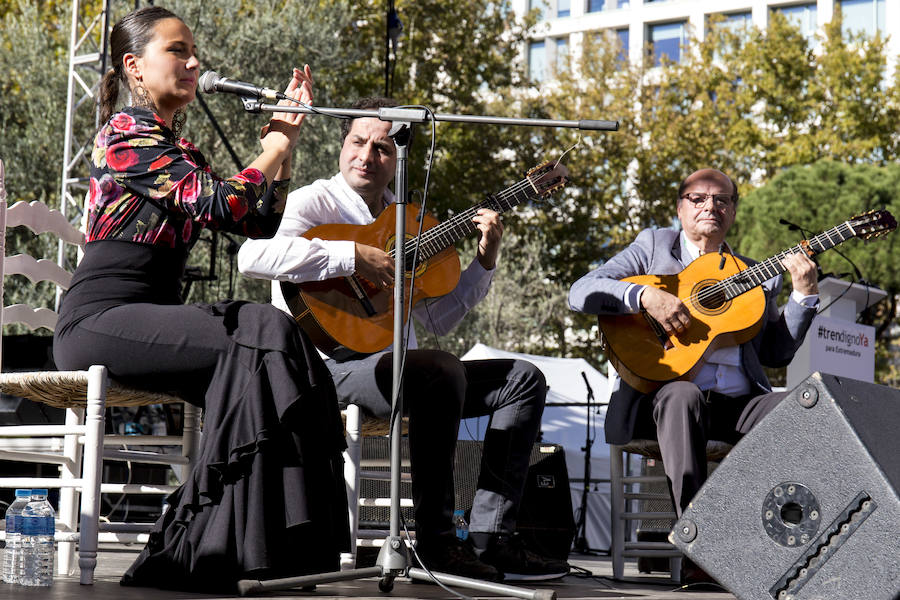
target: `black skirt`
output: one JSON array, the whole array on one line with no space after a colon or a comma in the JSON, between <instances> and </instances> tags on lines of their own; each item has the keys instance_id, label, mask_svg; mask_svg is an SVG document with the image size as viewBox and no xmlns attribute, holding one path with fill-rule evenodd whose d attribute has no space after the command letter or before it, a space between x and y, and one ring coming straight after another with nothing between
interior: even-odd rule
<instances>
[{"instance_id":1,"label":"black skirt","mask_svg":"<svg viewBox=\"0 0 900 600\"><path fill-rule=\"evenodd\" d=\"M168 509L155 524L146 547L122 579L122 584L200 591L234 591L236 582L244 578L263 579L338 570L340 553L349 546L346 494L342 473L343 428L330 375L314 347L290 317L270 305L230 301L209 305L183 305L157 294L162 289L176 290L175 285L159 285L160 274L146 265L172 263L151 258L157 251L148 246L118 242L93 242L88 248L63 304L53 351L59 369L74 369L104 363L114 378L150 389L174 392L204 409L200 450L189 477L168 499Z\"/></svg>"}]
</instances>

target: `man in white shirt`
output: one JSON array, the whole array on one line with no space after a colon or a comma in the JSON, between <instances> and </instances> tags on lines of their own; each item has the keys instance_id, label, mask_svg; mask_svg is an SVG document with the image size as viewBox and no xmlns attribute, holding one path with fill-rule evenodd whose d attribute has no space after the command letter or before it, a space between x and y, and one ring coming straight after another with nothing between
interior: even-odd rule
<instances>
[{"instance_id":1,"label":"man in white shirt","mask_svg":"<svg viewBox=\"0 0 900 600\"><path fill-rule=\"evenodd\" d=\"M411 331L404 375L404 397L409 420L409 439L418 555L429 569L488 580L547 579L563 576L569 571L566 562L544 558L526 549L514 532L531 450L538 434L547 388L541 372L528 362L515 360L461 361L447 352L417 349L415 334ZM314 227L327 224L370 224L395 198L387 187L394 175L396 162L395 144L388 134L392 123L374 118L357 118L343 122L340 172L329 180L320 180L290 193L278 233L269 240L246 240L238 254L239 270L248 276L273 280L273 303L289 312L281 292L280 282L305 282L357 275L386 290L393 286L394 260L381 249L346 240L305 239L300 235ZM462 273L456 289L444 296L419 302L412 313L426 329L438 335L446 334L486 295L492 278L503 232L498 213L482 208L472 219L480 233L476 257ZM390 417L392 354L388 348L372 355L340 361L327 359L342 407L354 402L371 415ZM451 519L454 505L453 460L460 418L483 415L491 416L483 447L482 465L469 523L470 542L463 543L456 537ZM386 98L362 98L353 108L374 109L397 104Z\"/></svg>"},{"instance_id":2,"label":"man in white shirt","mask_svg":"<svg viewBox=\"0 0 900 600\"><path fill-rule=\"evenodd\" d=\"M781 367L787 365L802 342L818 305L817 266L801 252L781 260L791 276L793 293L781 312L775 303L783 281L780 274L763 283L766 305L760 332L747 343L718 349L705 357L705 363L691 381L672 381L650 394L642 394L617 377L611 397L605 424L606 442L621 445L633 439L658 439L675 510L680 516L707 477L706 444L711 439L735 443L786 396L786 392L773 393L762 366ZM735 219L739 192L731 178L716 169L703 169L690 174L680 186L676 209L683 231L671 229L644 229L630 246L574 283L568 296L571 309L595 315L633 314L642 310L659 323L670 337L686 330L692 316L679 298L658 288L620 281L627 277L646 274L669 275L678 273L701 254L729 251L725 238ZM741 256L742 261L751 264L756 262ZM706 575L698 573L698 581Z\"/></svg>"}]
</instances>

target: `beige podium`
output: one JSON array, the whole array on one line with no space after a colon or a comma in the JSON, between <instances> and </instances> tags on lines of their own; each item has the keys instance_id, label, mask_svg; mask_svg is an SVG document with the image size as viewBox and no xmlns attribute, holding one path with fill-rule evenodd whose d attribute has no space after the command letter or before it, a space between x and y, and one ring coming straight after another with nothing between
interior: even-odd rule
<instances>
[{"instance_id":1,"label":"beige podium","mask_svg":"<svg viewBox=\"0 0 900 600\"><path fill-rule=\"evenodd\" d=\"M802 382L813 372L821 372L868 382L874 382L875 345L875 327L856 323L857 316L861 311L885 298L888 293L877 287L848 281L828 276L818 283L820 298L819 313L814 319L801 346L787 370L787 389L791 389Z\"/></svg>"}]
</instances>

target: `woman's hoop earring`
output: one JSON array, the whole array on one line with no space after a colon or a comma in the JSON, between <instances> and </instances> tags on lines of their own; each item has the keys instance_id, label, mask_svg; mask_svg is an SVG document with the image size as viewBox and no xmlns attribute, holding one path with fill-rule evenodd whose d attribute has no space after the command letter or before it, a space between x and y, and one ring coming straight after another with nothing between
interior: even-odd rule
<instances>
[{"instance_id":1,"label":"woman's hoop earring","mask_svg":"<svg viewBox=\"0 0 900 600\"><path fill-rule=\"evenodd\" d=\"M144 87L138 82L131 91L132 97L132 104L137 107L141 107L156 112L156 108L152 100Z\"/></svg>"}]
</instances>

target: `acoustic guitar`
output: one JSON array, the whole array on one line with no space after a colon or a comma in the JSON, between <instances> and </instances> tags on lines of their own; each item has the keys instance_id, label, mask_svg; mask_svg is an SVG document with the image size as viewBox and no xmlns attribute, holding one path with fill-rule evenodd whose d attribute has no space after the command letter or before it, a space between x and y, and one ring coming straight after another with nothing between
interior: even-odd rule
<instances>
[{"instance_id":1,"label":"acoustic guitar","mask_svg":"<svg viewBox=\"0 0 900 600\"><path fill-rule=\"evenodd\" d=\"M281 282L281 290L292 315L320 350L337 359L381 351L393 342L393 291L377 287L358 275L321 281L297 283ZM426 212L423 216L421 240L408 232L405 246L407 283L415 271L412 302L449 293L456 287L461 273L459 258L453 245L463 237L478 230L471 219L483 207L502 213L525 201L546 196L565 185L568 172L564 165L547 162L530 169L524 179L442 223ZM381 248L394 257L396 206L391 204L370 225L332 224L317 226L302 234L306 239L347 240ZM420 206L411 203L406 213L406 232L419 231ZM418 254L414 265L414 254L418 245Z\"/></svg>"},{"instance_id":2,"label":"acoustic guitar","mask_svg":"<svg viewBox=\"0 0 900 600\"><path fill-rule=\"evenodd\" d=\"M635 314L617 315L599 315L598 320L608 357L624 381L639 392L650 393L666 382L679 379L690 380L704 364L704 357L718 348L741 344L751 340L760 330L765 308L765 296L761 284L786 270L780 259L802 252L812 257L854 237L866 239L885 234L896 228L897 222L886 209L865 213L750 267L732 254L709 253L700 256L679 273L672 275L647 275L628 277L623 280L664 290L678 297L690 312L691 322L686 331L673 336L666 334L662 326L644 311Z\"/></svg>"}]
</instances>

